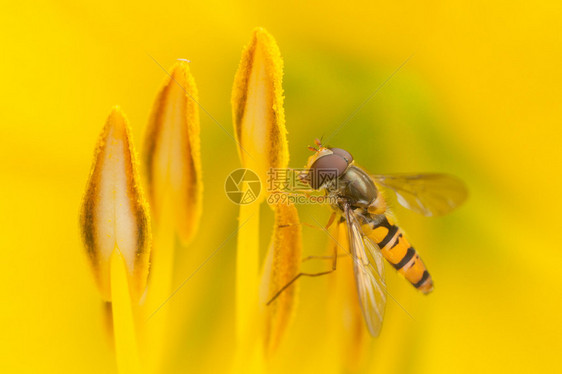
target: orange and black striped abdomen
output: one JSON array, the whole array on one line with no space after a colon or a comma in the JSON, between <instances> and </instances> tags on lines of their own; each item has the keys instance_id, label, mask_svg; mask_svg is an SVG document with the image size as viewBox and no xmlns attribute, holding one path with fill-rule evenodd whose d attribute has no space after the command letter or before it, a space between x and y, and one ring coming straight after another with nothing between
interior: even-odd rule
<instances>
[{"instance_id":1,"label":"orange and black striped abdomen","mask_svg":"<svg viewBox=\"0 0 562 374\"><path fill-rule=\"evenodd\" d=\"M394 266L401 274L419 290L425 293L430 293L433 289L433 282L431 277L419 255L416 250L412 247L403 234L400 228L392 223L385 215L381 220L377 220L367 224L370 226L366 232L378 245L382 254L390 264Z\"/></svg>"}]
</instances>

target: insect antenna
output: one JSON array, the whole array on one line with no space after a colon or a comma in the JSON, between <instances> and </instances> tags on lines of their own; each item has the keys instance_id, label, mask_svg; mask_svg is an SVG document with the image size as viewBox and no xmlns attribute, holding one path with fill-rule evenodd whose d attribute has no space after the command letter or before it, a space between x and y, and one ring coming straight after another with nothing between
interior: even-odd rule
<instances>
[{"instance_id":1,"label":"insect antenna","mask_svg":"<svg viewBox=\"0 0 562 374\"><path fill-rule=\"evenodd\" d=\"M323 138L318 139L317 137L314 141L315 143L318 147L322 147L322 143L321 139Z\"/></svg>"}]
</instances>

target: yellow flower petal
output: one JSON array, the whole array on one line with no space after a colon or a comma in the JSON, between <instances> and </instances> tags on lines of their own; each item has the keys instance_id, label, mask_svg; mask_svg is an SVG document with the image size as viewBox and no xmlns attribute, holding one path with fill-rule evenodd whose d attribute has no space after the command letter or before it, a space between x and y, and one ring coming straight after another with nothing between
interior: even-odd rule
<instances>
[{"instance_id":1,"label":"yellow flower petal","mask_svg":"<svg viewBox=\"0 0 562 374\"><path fill-rule=\"evenodd\" d=\"M119 373L142 373L139 355L133 313L127 276L127 271L124 258L117 247L110 256L110 269L112 304L111 302L114 331L114 337L117 365Z\"/></svg>"},{"instance_id":2,"label":"yellow flower petal","mask_svg":"<svg viewBox=\"0 0 562 374\"><path fill-rule=\"evenodd\" d=\"M171 224L175 226L175 230L184 244L189 242L197 229L201 213L202 189L200 143L200 131L198 99L198 92L187 61L178 61L172 70L171 77L167 80L155 103L146 138L146 153L145 157L149 190L149 197L155 223L159 225L163 214L171 214ZM170 212L163 212L170 208Z\"/></svg>"},{"instance_id":3,"label":"yellow flower petal","mask_svg":"<svg viewBox=\"0 0 562 374\"><path fill-rule=\"evenodd\" d=\"M270 168L286 168L289 158L283 104L282 75L283 64L279 50L273 37L261 28L256 28L249 45L244 49L239 67L235 77L232 94L232 105L235 134L242 166L256 172L264 187ZM236 272L237 325L238 345L237 362L242 363L242 371L247 372L262 365L261 351L258 338L261 329L256 329L257 317L265 317L268 325L266 329L266 345L276 347L288 323L293 298L289 292L288 299L282 299L275 312L259 313L258 295L260 284L258 271L259 267L259 228L260 204L267 194L261 193L259 197L252 204L240 206ZM281 247L282 232L276 232L277 241L272 250L270 266L278 266L280 259L276 258ZM284 277L276 270L266 270L268 282L273 282L272 287ZM278 220L296 216L296 209L293 215L280 210ZM290 244L295 251L300 250L300 236L294 238L298 243ZM271 279L269 274L275 274Z\"/></svg>"},{"instance_id":4,"label":"yellow flower petal","mask_svg":"<svg viewBox=\"0 0 562 374\"><path fill-rule=\"evenodd\" d=\"M235 78L232 95L233 116L236 138L239 143L239 152L243 166L256 172L264 184L267 179L267 171L271 168L286 168L289 158L284 115L282 82L283 64L279 49L273 37L262 28L256 28L253 33L251 41L245 49Z\"/></svg>"},{"instance_id":5,"label":"yellow flower petal","mask_svg":"<svg viewBox=\"0 0 562 374\"><path fill-rule=\"evenodd\" d=\"M84 198L80 222L84 244L90 258L102 296L106 300L111 300L110 291L110 257L116 246L124 258L133 295L138 298L146 285L151 236L147 206L144 200L137 173L137 166L134 149L130 139L128 123L122 111L116 106L110 115L99 139L89 180Z\"/></svg>"},{"instance_id":6,"label":"yellow flower petal","mask_svg":"<svg viewBox=\"0 0 562 374\"><path fill-rule=\"evenodd\" d=\"M337 271L330 278L331 282L330 286L331 294L329 306L332 327L331 332L339 349L334 352L343 372L357 372L364 362L367 344L371 339L365 324L358 299L353 268L353 261L351 257L346 255L339 257ZM334 225L330 233L336 241L331 241L329 253L334 253L335 248L340 253L349 253L346 224Z\"/></svg>"},{"instance_id":7,"label":"yellow flower petal","mask_svg":"<svg viewBox=\"0 0 562 374\"><path fill-rule=\"evenodd\" d=\"M176 236L185 246L190 242L197 230L202 210L202 192L203 188L201 170L199 109L197 88L189 69L189 63L183 60L179 60L171 69L171 76L167 78L155 102L147 133L145 145L145 163L154 227L154 238L151 277L145 305L148 316L158 311L158 318L153 319L145 331L146 339L146 364L153 371L160 367L165 352L168 317L168 309L161 304L172 292L173 271L175 260Z\"/></svg>"},{"instance_id":8,"label":"yellow flower petal","mask_svg":"<svg viewBox=\"0 0 562 374\"><path fill-rule=\"evenodd\" d=\"M302 248L301 241L302 237L300 224L297 210L294 205L278 204L275 207L275 226L272 241L264 265L261 288L261 305L263 305L265 327L263 335L266 355L274 353L281 341L293 315L298 282L294 283L286 289L269 305L265 305L280 289L288 284L300 271Z\"/></svg>"}]
</instances>

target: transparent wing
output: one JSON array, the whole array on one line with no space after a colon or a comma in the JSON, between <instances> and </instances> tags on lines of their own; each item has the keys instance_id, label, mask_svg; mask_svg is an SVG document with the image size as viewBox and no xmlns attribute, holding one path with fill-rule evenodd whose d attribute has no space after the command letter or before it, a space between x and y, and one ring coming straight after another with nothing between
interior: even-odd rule
<instances>
[{"instance_id":1,"label":"transparent wing","mask_svg":"<svg viewBox=\"0 0 562 374\"><path fill-rule=\"evenodd\" d=\"M447 214L463 203L469 194L464 183L455 177L446 174L430 173L426 174L408 174L372 175L372 178L379 184L392 190L396 193L399 203L405 207L426 216L437 216Z\"/></svg>"},{"instance_id":2,"label":"transparent wing","mask_svg":"<svg viewBox=\"0 0 562 374\"><path fill-rule=\"evenodd\" d=\"M386 287L384 277L384 264L382 256L376 244L367 237L363 235L360 226L351 209L346 205L344 208L346 217L346 221L348 229L349 245L354 264L354 271L358 295L363 315L369 331L374 338L379 335L383 321L386 302Z\"/></svg>"}]
</instances>

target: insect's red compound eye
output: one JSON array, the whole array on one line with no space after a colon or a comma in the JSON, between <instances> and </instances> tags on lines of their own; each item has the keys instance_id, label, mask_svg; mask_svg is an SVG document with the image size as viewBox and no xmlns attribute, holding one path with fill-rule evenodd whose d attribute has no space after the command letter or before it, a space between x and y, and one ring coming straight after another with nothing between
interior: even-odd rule
<instances>
[{"instance_id":1,"label":"insect's red compound eye","mask_svg":"<svg viewBox=\"0 0 562 374\"><path fill-rule=\"evenodd\" d=\"M324 183L332 178L337 178L347 169L348 163L342 156L334 154L330 154L318 158L312 165L310 169L308 178L310 185L313 189L319 189Z\"/></svg>"},{"instance_id":2,"label":"insect's red compound eye","mask_svg":"<svg viewBox=\"0 0 562 374\"><path fill-rule=\"evenodd\" d=\"M334 154L340 156L344 158L348 164L349 165L353 160L353 156L347 151L343 149L339 148L329 148Z\"/></svg>"}]
</instances>

